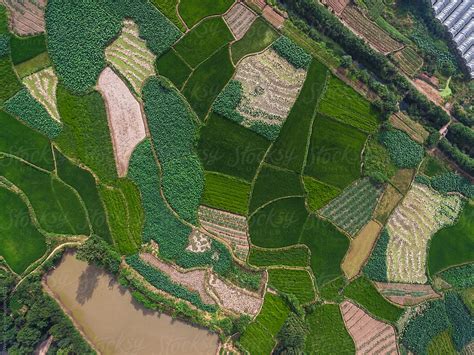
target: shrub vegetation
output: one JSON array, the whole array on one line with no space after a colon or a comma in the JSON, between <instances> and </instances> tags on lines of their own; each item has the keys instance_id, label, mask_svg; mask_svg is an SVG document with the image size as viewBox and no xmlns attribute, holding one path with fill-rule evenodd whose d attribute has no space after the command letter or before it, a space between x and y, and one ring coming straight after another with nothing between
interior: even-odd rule
<instances>
[{"instance_id":1,"label":"shrub vegetation","mask_svg":"<svg viewBox=\"0 0 474 355\"><path fill-rule=\"evenodd\" d=\"M303 49L286 36L281 36L274 42L272 46L278 54L284 58L296 68L307 68L313 58Z\"/></svg>"},{"instance_id":2,"label":"shrub vegetation","mask_svg":"<svg viewBox=\"0 0 474 355\"><path fill-rule=\"evenodd\" d=\"M424 151L423 147L415 142L404 132L393 129L382 130L380 134L380 141L387 149L391 159L398 168L416 168L422 160L424 156Z\"/></svg>"},{"instance_id":3,"label":"shrub vegetation","mask_svg":"<svg viewBox=\"0 0 474 355\"><path fill-rule=\"evenodd\" d=\"M386 260L387 256L386 254L390 237L388 232L385 228L380 235L370 256L366 264L363 269L364 274L368 276L371 280L382 282L387 282L387 267Z\"/></svg>"}]
</instances>

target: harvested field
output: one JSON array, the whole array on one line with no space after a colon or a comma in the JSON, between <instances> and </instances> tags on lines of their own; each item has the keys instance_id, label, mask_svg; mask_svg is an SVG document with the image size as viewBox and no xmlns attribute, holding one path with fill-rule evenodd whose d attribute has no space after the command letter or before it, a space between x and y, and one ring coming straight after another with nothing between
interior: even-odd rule
<instances>
[{"instance_id":1,"label":"harvested field","mask_svg":"<svg viewBox=\"0 0 474 355\"><path fill-rule=\"evenodd\" d=\"M328 6L335 14L339 16L344 10L348 4L349 4L350 0L323 0L322 3Z\"/></svg>"},{"instance_id":2,"label":"harvested field","mask_svg":"<svg viewBox=\"0 0 474 355\"><path fill-rule=\"evenodd\" d=\"M145 126L143 120L140 105L130 91L127 86L115 72L109 68L105 68L99 77L98 84L98 89L101 93L106 103L108 120L114 150L117 173L119 177L123 177L127 175L129 161L134 149L146 136Z\"/></svg>"},{"instance_id":3,"label":"harvested field","mask_svg":"<svg viewBox=\"0 0 474 355\"><path fill-rule=\"evenodd\" d=\"M256 315L260 310L263 300L258 294L254 294L233 285L231 285L223 281L214 274L210 274L208 285L219 301L219 304L224 308L239 313L245 313L251 315Z\"/></svg>"},{"instance_id":4,"label":"harvested field","mask_svg":"<svg viewBox=\"0 0 474 355\"><path fill-rule=\"evenodd\" d=\"M242 260L246 260L249 251L248 232L248 226L246 218L242 216L204 206L200 206L198 212L199 220L202 227L208 232L227 242L231 246L235 256Z\"/></svg>"},{"instance_id":5,"label":"harvested field","mask_svg":"<svg viewBox=\"0 0 474 355\"><path fill-rule=\"evenodd\" d=\"M3 3L8 9L10 13L10 26L13 32L19 35L30 35L44 32L45 28L44 13L46 6L46 0L0 0L0 4Z\"/></svg>"},{"instance_id":6,"label":"harvested field","mask_svg":"<svg viewBox=\"0 0 474 355\"><path fill-rule=\"evenodd\" d=\"M51 117L60 122L60 116L57 108L56 91L58 80L52 67L50 67L23 78L23 82L31 94L38 102L42 104L51 116Z\"/></svg>"},{"instance_id":7,"label":"harvested field","mask_svg":"<svg viewBox=\"0 0 474 355\"><path fill-rule=\"evenodd\" d=\"M378 221L384 224L388 219L393 210L394 210L403 197L403 195L394 187L390 184L388 184L374 212L374 218Z\"/></svg>"},{"instance_id":8,"label":"harvested field","mask_svg":"<svg viewBox=\"0 0 474 355\"><path fill-rule=\"evenodd\" d=\"M435 292L430 285L409 284L397 283L388 283L374 282L377 289L381 294L392 302L399 305L404 306L410 306L418 304L431 299L439 298L441 296Z\"/></svg>"},{"instance_id":9,"label":"harvested field","mask_svg":"<svg viewBox=\"0 0 474 355\"><path fill-rule=\"evenodd\" d=\"M262 53L242 59L236 70L235 79L241 82L243 91L242 99L236 109L245 119L240 123L246 127L250 127L256 124L262 124L281 127L286 119L292 106L295 102L299 92L303 85L305 78L307 72L303 69L296 69L287 61L281 57L271 48Z\"/></svg>"},{"instance_id":10,"label":"harvested field","mask_svg":"<svg viewBox=\"0 0 474 355\"><path fill-rule=\"evenodd\" d=\"M454 195L444 196L424 185L415 183L402 202L390 217L387 227L390 237L387 249L387 277L389 281L411 283L427 283L426 271L427 245L434 233L440 229L453 223L461 210L462 204L460 197Z\"/></svg>"},{"instance_id":11,"label":"harvested field","mask_svg":"<svg viewBox=\"0 0 474 355\"><path fill-rule=\"evenodd\" d=\"M356 350L356 354L398 354L396 335L393 327L383 322L377 320L368 315L365 311L353 303L346 300L340 306L345 325L349 333L355 342Z\"/></svg>"},{"instance_id":12,"label":"harvested field","mask_svg":"<svg viewBox=\"0 0 474 355\"><path fill-rule=\"evenodd\" d=\"M436 104L440 106L443 106L444 100L442 96L441 98L440 92L435 88L421 79L414 79L413 83L417 89L421 91L427 98Z\"/></svg>"},{"instance_id":13,"label":"harvested field","mask_svg":"<svg viewBox=\"0 0 474 355\"><path fill-rule=\"evenodd\" d=\"M206 270L201 270L181 271L171 265L164 262L157 258L153 255L148 253L143 253L139 255L143 261L160 270L169 276L173 282L183 285L190 290L198 293L205 304L216 304L215 300L209 295L205 287L206 277Z\"/></svg>"},{"instance_id":14,"label":"harvested field","mask_svg":"<svg viewBox=\"0 0 474 355\"><path fill-rule=\"evenodd\" d=\"M265 19L272 24L275 28L279 29L282 28L285 21L285 18L274 10L271 6L267 5L263 10L262 14Z\"/></svg>"},{"instance_id":15,"label":"harvested field","mask_svg":"<svg viewBox=\"0 0 474 355\"><path fill-rule=\"evenodd\" d=\"M197 253L202 253L206 251L211 249L211 241L209 237L197 228L193 228L193 229L189 237L189 244L186 250Z\"/></svg>"},{"instance_id":16,"label":"harvested field","mask_svg":"<svg viewBox=\"0 0 474 355\"><path fill-rule=\"evenodd\" d=\"M257 17L251 10L242 3L237 2L223 17L235 38L239 40L243 37Z\"/></svg>"},{"instance_id":17,"label":"harvested field","mask_svg":"<svg viewBox=\"0 0 474 355\"><path fill-rule=\"evenodd\" d=\"M401 112L397 112L390 117L390 122L394 127L407 133L412 139L421 144L428 138L429 134L422 125L416 122L409 117L405 114Z\"/></svg>"},{"instance_id":18,"label":"harvested field","mask_svg":"<svg viewBox=\"0 0 474 355\"><path fill-rule=\"evenodd\" d=\"M125 77L132 86L136 93L140 93L144 83L147 78L155 74L155 69L154 64L156 57L146 46L146 42L139 37L139 28L132 20L125 20L121 35L109 46L105 49L105 55L108 62Z\"/></svg>"},{"instance_id":19,"label":"harvested field","mask_svg":"<svg viewBox=\"0 0 474 355\"><path fill-rule=\"evenodd\" d=\"M353 5L349 5L344 10L341 15L343 22L356 33L369 43L372 47L386 55L387 54L401 49L403 45L390 37L383 29L369 19Z\"/></svg>"},{"instance_id":20,"label":"harvested field","mask_svg":"<svg viewBox=\"0 0 474 355\"><path fill-rule=\"evenodd\" d=\"M423 65L423 59L416 52L412 47L404 47L403 49L393 54L393 58L398 65L404 73L411 77L413 77L416 75Z\"/></svg>"},{"instance_id":21,"label":"harvested field","mask_svg":"<svg viewBox=\"0 0 474 355\"><path fill-rule=\"evenodd\" d=\"M355 236L360 230L371 218L379 198L382 193L382 187L374 184L368 179L363 179L357 181L343 191L341 195L333 200L326 206L320 210L321 215L325 217L352 236Z\"/></svg>"},{"instance_id":22,"label":"harvested field","mask_svg":"<svg viewBox=\"0 0 474 355\"><path fill-rule=\"evenodd\" d=\"M342 270L348 279L350 279L358 275L365 262L370 255L373 246L382 228L380 224L372 220L365 226L355 238L351 241L348 252L345 257L341 265Z\"/></svg>"}]
</instances>

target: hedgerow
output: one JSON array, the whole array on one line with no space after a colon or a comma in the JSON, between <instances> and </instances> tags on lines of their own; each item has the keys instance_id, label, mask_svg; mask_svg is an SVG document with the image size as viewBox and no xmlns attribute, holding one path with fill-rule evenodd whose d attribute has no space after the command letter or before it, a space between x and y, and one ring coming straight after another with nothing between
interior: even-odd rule
<instances>
[{"instance_id":1,"label":"hedgerow","mask_svg":"<svg viewBox=\"0 0 474 355\"><path fill-rule=\"evenodd\" d=\"M458 295L452 291L445 294L445 300L446 312L453 328L452 339L457 351L460 352L474 337L474 325L471 319L470 313Z\"/></svg>"},{"instance_id":2,"label":"hedgerow","mask_svg":"<svg viewBox=\"0 0 474 355\"><path fill-rule=\"evenodd\" d=\"M151 284L158 289L162 290L178 298L188 301L195 306L207 312L215 312L218 308L213 305L204 304L198 293L192 292L180 285L175 283L165 274L159 270L149 265L145 262L137 255L133 255L126 258L127 263L137 271Z\"/></svg>"},{"instance_id":3,"label":"hedgerow","mask_svg":"<svg viewBox=\"0 0 474 355\"><path fill-rule=\"evenodd\" d=\"M474 286L474 263L469 264L456 267L453 267L447 270L440 273L439 276L447 282L454 287L459 288L468 288Z\"/></svg>"},{"instance_id":4,"label":"hedgerow","mask_svg":"<svg viewBox=\"0 0 474 355\"><path fill-rule=\"evenodd\" d=\"M388 232L385 228L379 237L370 257L363 269L364 274L371 279L376 281L383 282L387 282L387 273L386 254L389 241L389 236Z\"/></svg>"},{"instance_id":5,"label":"hedgerow","mask_svg":"<svg viewBox=\"0 0 474 355\"><path fill-rule=\"evenodd\" d=\"M27 89L24 88L5 103L4 107L6 111L17 117L32 128L47 136L48 138L53 139L59 135L62 129L62 125L51 117L44 107L31 96Z\"/></svg>"},{"instance_id":6,"label":"hedgerow","mask_svg":"<svg viewBox=\"0 0 474 355\"><path fill-rule=\"evenodd\" d=\"M391 159L396 166L400 168L416 168L424 156L424 151L423 147L415 142L404 132L393 129L382 130L380 134L380 141L387 149Z\"/></svg>"},{"instance_id":7,"label":"hedgerow","mask_svg":"<svg viewBox=\"0 0 474 355\"><path fill-rule=\"evenodd\" d=\"M197 211L204 188L204 174L198 158L194 150L196 139L196 128L193 115L185 101L169 82L152 77L143 88L143 97L153 143L157 151L158 159L162 165L163 175L162 183L164 195L173 209L184 219L193 224L197 224Z\"/></svg>"},{"instance_id":8,"label":"hedgerow","mask_svg":"<svg viewBox=\"0 0 474 355\"><path fill-rule=\"evenodd\" d=\"M431 187L438 191L442 193L454 192L458 192L464 195L469 198L474 198L474 184L472 184L465 178L453 172L449 172L444 174L436 176L431 179Z\"/></svg>"},{"instance_id":9,"label":"hedgerow","mask_svg":"<svg viewBox=\"0 0 474 355\"><path fill-rule=\"evenodd\" d=\"M281 36L273 43L272 47L278 54L284 58L296 68L307 68L311 61L312 57L304 50L287 37L285 36Z\"/></svg>"},{"instance_id":10,"label":"hedgerow","mask_svg":"<svg viewBox=\"0 0 474 355\"><path fill-rule=\"evenodd\" d=\"M416 354L426 354L426 351L431 339L449 327L449 322L444 305L443 301L439 300L439 301L430 302L427 309L422 314L411 320L409 322L403 331L401 337L401 341L404 346Z\"/></svg>"}]
</instances>

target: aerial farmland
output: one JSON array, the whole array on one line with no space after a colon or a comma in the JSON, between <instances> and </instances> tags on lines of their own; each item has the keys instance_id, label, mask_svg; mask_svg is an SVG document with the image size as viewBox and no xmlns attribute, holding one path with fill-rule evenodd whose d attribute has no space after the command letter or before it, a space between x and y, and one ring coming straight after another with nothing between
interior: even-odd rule
<instances>
[{"instance_id":1,"label":"aerial farmland","mask_svg":"<svg viewBox=\"0 0 474 355\"><path fill-rule=\"evenodd\" d=\"M0 354L252 354L473 354L474 344L474 123L472 74L469 37L473 22L471 1L313 0L0 0Z\"/></svg>"}]
</instances>

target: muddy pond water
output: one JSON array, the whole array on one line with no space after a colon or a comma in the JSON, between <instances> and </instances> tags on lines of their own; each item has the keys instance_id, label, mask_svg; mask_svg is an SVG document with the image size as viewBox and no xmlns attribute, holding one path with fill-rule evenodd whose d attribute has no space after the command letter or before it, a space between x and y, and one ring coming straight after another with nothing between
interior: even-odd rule
<instances>
[{"instance_id":1,"label":"muddy pond water","mask_svg":"<svg viewBox=\"0 0 474 355\"><path fill-rule=\"evenodd\" d=\"M66 253L58 267L46 276L46 284L57 300L73 319L76 324L98 351L105 354L215 354L218 346L218 337L204 329L197 328L183 322L175 320L168 316L147 310L133 300L129 291L118 284L113 277L96 267L76 259L73 253Z\"/></svg>"}]
</instances>

